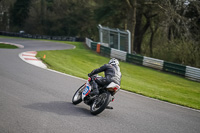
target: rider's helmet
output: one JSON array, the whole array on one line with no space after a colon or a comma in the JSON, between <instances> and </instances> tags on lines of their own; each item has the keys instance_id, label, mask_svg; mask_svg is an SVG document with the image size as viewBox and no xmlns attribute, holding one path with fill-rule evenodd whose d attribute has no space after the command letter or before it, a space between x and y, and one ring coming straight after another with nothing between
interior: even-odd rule
<instances>
[{"instance_id":1,"label":"rider's helmet","mask_svg":"<svg viewBox=\"0 0 200 133\"><path fill-rule=\"evenodd\" d=\"M113 58L111 60L110 58L109 64L115 65L119 65L119 61L117 59Z\"/></svg>"}]
</instances>

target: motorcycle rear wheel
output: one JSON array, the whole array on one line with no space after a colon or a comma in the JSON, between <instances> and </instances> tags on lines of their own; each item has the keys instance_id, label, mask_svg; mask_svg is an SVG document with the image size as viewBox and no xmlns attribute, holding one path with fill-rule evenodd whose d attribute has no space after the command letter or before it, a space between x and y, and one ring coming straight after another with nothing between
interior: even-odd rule
<instances>
[{"instance_id":1,"label":"motorcycle rear wheel","mask_svg":"<svg viewBox=\"0 0 200 133\"><path fill-rule=\"evenodd\" d=\"M96 115L102 112L107 106L110 102L111 100L111 96L110 92L105 92L101 94L96 98L96 101L95 99L93 103L90 107L90 110L91 114Z\"/></svg>"},{"instance_id":2,"label":"motorcycle rear wheel","mask_svg":"<svg viewBox=\"0 0 200 133\"><path fill-rule=\"evenodd\" d=\"M82 101L82 92L84 88L85 84L83 84L75 93L72 99L72 103L76 105L77 104L81 103Z\"/></svg>"}]
</instances>

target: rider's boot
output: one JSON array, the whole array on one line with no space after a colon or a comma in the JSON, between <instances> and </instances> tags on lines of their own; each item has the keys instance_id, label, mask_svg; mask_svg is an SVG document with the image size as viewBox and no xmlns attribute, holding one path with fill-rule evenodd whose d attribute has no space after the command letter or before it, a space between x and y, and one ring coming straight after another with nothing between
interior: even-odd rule
<instances>
[{"instance_id":1,"label":"rider's boot","mask_svg":"<svg viewBox=\"0 0 200 133\"><path fill-rule=\"evenodd\" d=\"M99 94L99 90L96 88L97 89L93 89L93 91L89 93L89 95L94 96L94 95L98 95Z\"/></svg>"},{"instance_id":2,"label":"rider's boot","mask_svg":"<svg viewBox=\"0 0 200 133\"><path fill-rule=\"evenodd\" d=\"M98 95L99 93L98 87L97 83L93 83L93 91L88 94L91 96Z\"/></svg>"}]
</instances>

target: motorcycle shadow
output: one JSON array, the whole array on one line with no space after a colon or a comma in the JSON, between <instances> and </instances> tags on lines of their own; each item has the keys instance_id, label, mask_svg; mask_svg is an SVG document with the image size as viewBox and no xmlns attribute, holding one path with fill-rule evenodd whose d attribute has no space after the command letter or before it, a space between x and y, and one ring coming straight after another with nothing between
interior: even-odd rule
<instances>
[{"instance_id":1,"label":"motorcycle shadow","mask_svg":"<svg viewBox=\"0 0 200 133\"><path fill-rule=\"evenodd\" d=\"M76 106L69 102L59 101L51 101L53 102L45 103L35 103L28 105L22 106L25 108L33 109L36 110L45 112L49 112L54 113L60 115L66 115L82 117L93 117L93 115L91 115L89 109L85 108L82 106L79 107L77 104Z\"/></svg>"}]
</instances>

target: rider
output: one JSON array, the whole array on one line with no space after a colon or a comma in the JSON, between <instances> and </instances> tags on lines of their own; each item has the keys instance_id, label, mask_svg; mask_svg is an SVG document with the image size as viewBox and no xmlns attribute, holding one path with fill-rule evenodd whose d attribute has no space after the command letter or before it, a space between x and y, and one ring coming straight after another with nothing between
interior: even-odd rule
<instances>
[{"instance_id":1,"label":"rider","mask_svg":"<svg viewBox=\"0 0 200 133\"><path fill-rule=\"evenodd\" d=\"M112 82L116 83L116 84L120 85L121 81L121 74L119 65L119 61L117 59L113 58L109 61L109 63L108 64L104 64L104 65L97 69L95 69L90 73L87 75L90 77L94 75L104 71L105 77L99 77L94 80L96 81L93 81L93 91L88 95L97 95L99 94L98 85L101 86L107 85L111 83Z\"/></svg>"}]
</instances>

